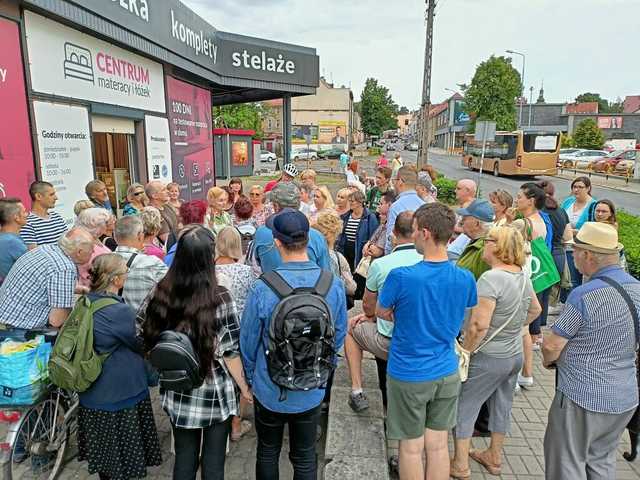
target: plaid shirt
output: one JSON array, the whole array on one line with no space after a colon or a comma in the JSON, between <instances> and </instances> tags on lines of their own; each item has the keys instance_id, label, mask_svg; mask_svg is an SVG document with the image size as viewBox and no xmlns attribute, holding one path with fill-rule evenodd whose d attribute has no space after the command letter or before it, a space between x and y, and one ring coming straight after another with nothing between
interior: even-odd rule
<instances>
[{"instance_id":1,"label":"plaid shirt","mask_svg":"<svg viewBox=\"0 0 640 480\"><path fill-rule=\"evenodd\" d=\"M77 276L77 267L56 243L41 246L24 254L15 263L0 288L0 323L23 329L39 329L47 326L50 312L53 308L72 308L74 304L74 292Z\"/></svg>"},{"instance_id":2,"label":"plaid shirt","mask_svg":"<svg viewBox=\"0 0 640 480\"><path fill-rule=\"evenodd\" d=\"M131 306L137 312L148 295L154 288L158 282L163 279L169 268L160 260L154 256L147 255L134 248L122 246L118 246L115 251L128 261L133 254L138 253L130 267L129 274L126 280L122 296L126 303Z\"/></svg>"},{"instance_id":3,"label":"plaid shirt","mask_svg":"<svg viewBox=\"0 0 640 480\"><path fill-rule=\"evenodd\" d=\"M222 303L217 307L215 315L222 325L220 332L217 336L215 358L211 376L206 379L202 386L187 393L182 392L166 391L162 392L162 406L169 416L173 425L180 428L194 429L207 427L215 423L225 421L230 415L238 415L239 409L239 400L234 381L224 362L223 356L236 356L240 354L239 345L239 320L235 303L227 290L222 295Z\"/></svg>"}]
</instances>

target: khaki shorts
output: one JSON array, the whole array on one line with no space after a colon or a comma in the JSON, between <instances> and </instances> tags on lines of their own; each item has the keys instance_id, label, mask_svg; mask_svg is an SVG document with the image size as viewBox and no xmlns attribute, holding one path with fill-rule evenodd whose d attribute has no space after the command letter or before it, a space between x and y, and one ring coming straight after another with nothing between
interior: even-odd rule
<instances>
[{"instance_id":1,"label":"khaki shorts","mask_svg":"<svg viewBox=\"0 0 640 480\"><path fill-rule=\"evenodd\" d=\"M456 425L458 398L461 386L458 371L451 375L434 381L420 382L407 382L399 381L387 376L388 409L387 414L387 435L389 439L401 440L414 439L424 436L424 430L448 431Z\"/></svg>"},{"instance_id":2,"label":"khaki shorts","mask_svg":"<svg viewBox=\"0 0 640 480\"><path fill-rule=\"evenodd\" d=\"M378 331L376 322L362 322L352 329L351 335L362 350L369 352L380 359L387 360L391 339L391 338L381 335Z\"/></svg>"}]
</instances>

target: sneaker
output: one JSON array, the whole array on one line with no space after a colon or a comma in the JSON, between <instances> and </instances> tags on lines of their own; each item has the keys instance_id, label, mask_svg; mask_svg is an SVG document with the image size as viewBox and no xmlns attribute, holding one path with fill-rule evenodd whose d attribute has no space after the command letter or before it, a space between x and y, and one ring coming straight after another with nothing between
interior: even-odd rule
<instances>
[{"instance_id":1,"label":"sneaker","mask_svg":"<svg viewBox=\"0 0 640 480\"><path fill-rule=\"evenodd\" d=\"M348 400L348 403L352 410L357 413L361 412L369 408L369 404L367 398L363 392L356 394L351 393Z\"/></svg>"},{"instance_id":2,"label":"sneaker","mask_svg":"<svg viewBox=\"0 0 640 480\"><path fill-rule=\"evenodd\" d=\"M520 384L516 382L514 392L514 396L517 395L521 394L521 389L522 391Z\"/></svg>"},{"instance_id":3,"label":"sneaker","mask_svg":"<svg viewBox=\"0 0 640 480\"><path fill-rule=\"evenodd\" d=\"M520 374L518 374L518 378L517 383L518 383L520 387L526 388L530 388L534 385L534 381L533 377L527 377L523 376Z\"/></svg>"}]
</instances>

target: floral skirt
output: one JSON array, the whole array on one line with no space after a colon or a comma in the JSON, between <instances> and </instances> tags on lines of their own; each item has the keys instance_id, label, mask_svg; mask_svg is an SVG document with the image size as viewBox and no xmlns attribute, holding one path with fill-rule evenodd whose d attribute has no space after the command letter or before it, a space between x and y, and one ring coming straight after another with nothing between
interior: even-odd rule
<instances>
[{"instance_id":1,"label":"floral skirt","mask_svg":"<svg viewBox=\"0 0 640 480\"><path fill-rule=\"evenodd\" d=\"M151 402L148 398L131 407L115 412L89 409L80 406L78 416L79 429L78 434L79 460L88 460L88 469L90 474L100 473L114 480L127 480L131 478L141 478L146 476L146 467L159 465L163 462Z\"/></svg>"}]
</instances>

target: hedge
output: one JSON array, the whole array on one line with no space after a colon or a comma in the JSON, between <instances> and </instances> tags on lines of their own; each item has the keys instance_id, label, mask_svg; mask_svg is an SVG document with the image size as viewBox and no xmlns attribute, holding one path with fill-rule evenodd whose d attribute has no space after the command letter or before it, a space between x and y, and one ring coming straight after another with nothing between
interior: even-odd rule
<instances>
[{"instance_id":1,"label":"hedge","mask_svg":"<svg viewBox=\"0 0 640 480\"><path fill-rule=\"evenodd\" d=\"M619 241L624 245L624 249L629 271L635 278L640 279L640 238L638 234L640 231L640 217L635 216L624 212L618 211L616 213L619 226Z\"/></svg>"},{"instance_id":2,"label":"hedge","mask_svg":"<svg viewBox=\"0 0 640 480\"><path fill-rule=\"evenodd\" d=\"M635 278L640 279L640 217L621 211L617 211L617 217L619 228L619 241L624 245L624 249L629 271ZM446 204L451 205L455 204L455 189L457 182L443 176L439 176L434 183L438 190L438 200Z\"/></svg>"}]
</instances>

